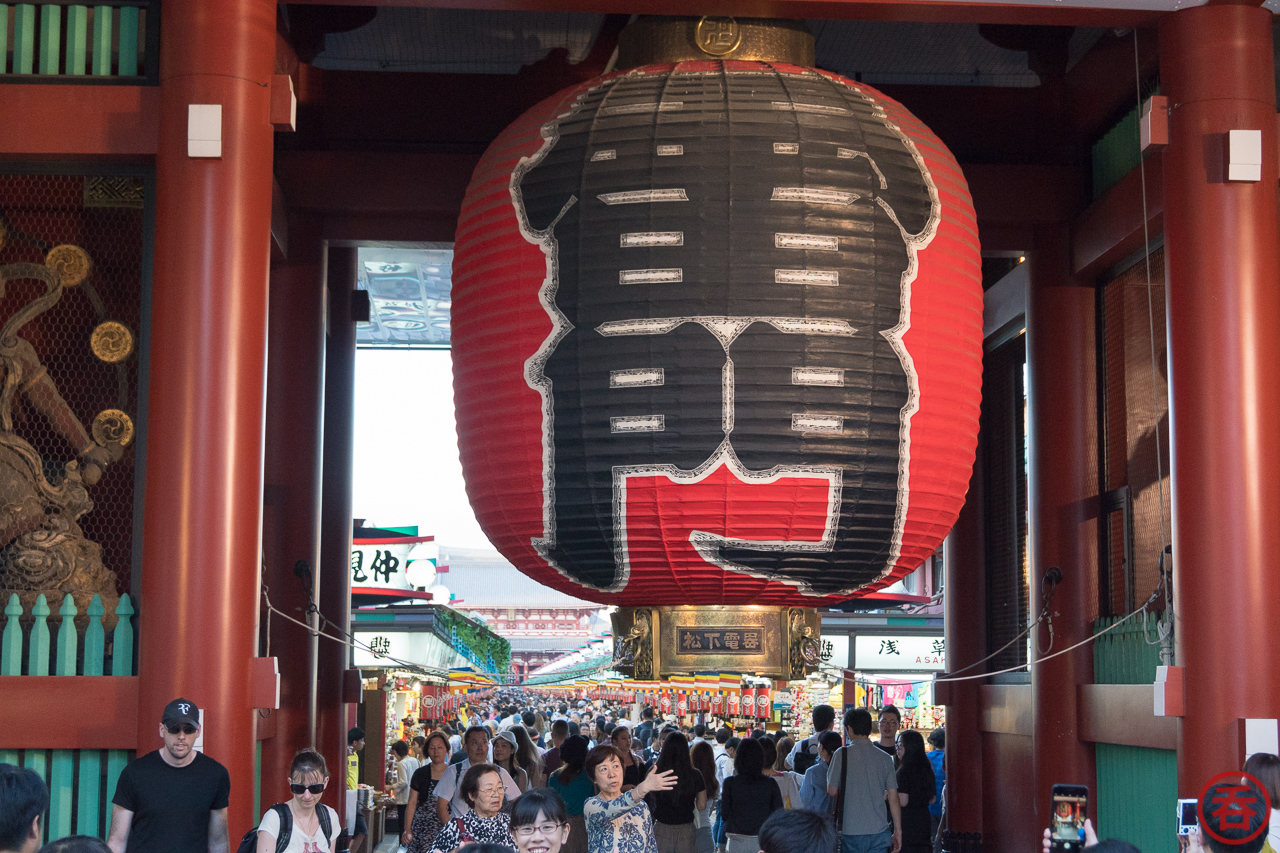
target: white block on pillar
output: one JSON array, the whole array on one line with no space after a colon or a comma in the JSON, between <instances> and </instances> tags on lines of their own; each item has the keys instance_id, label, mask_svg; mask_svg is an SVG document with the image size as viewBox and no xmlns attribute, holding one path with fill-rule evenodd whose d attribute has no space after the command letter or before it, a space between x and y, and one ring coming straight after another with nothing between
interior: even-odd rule
<instances>
[{"instance_id":1,"label":"white block on pillar","mask_svg":"<svg viewBox=\"0 0 1280 853\"><path fill-rule=\"evenodd\" d=\"M1245 738L1245 758L1257 753L1280 754L1280 727L1275 719L1248 719L1244 719Z\"/></svg>"},{"instance_id":2,"label":"white block on pillar","mask_svg":"<svg viewBox=\"0 0 1280 853\"><path fill-rule=\"evenodd\" d=\"M222 137L222 104L190 104L189 108L188 121L188 156L192 158L220 158Z\"/></svg>"},{"instance_id":3,"label":"white block on pillar","mask_svg":"<svg viewBox=\"0 0 1280 853\"><path fill-rule=\"evenodd\" d=\"M1256 182L1261 180L1262 149L1261 130L1229 130L1228 135L1227 177L1228 181Z\"/></svg>"}]
</instances>

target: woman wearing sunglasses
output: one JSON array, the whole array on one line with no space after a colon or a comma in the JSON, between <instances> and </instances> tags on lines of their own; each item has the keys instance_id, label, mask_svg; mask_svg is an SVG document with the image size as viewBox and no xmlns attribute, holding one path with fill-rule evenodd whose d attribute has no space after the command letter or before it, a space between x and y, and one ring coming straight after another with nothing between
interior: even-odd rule
<instances>
[{"instance_id":1,"label":"woman wearing sunglasses","mask_svg":"<svg viewBox=\"0 0 1280 853\"><path fill-rule=\"evenodd\" d=\"M560 796L546 788L534 788L515 800L510 821L511 831L519 853L560 853L571 832L566 806Z\"/></svg>"},{"instance_id":2,"label":"woman wearing sunglasses","mask_svg":"<svg viewBox=\"0 0 1280 853\"><path fill-rule=\"evenodd\" d=\"M289 841L283 853L306 853L312 851L330 853L336 849L336 839L342 827L336 811L319 803L330 778L325 760L316 750L304 749L296 754L291 764L289 787L294 796L284 804L290 814ZM281 815L277 812L278 806L274 806L265 812L259 825L256 853L273 853L277 848L277 838L281 831ZM318 808L326 810L327 820L322 821ZM324 831L326 823L329 832Z\"/></svg>"}]
</instances>

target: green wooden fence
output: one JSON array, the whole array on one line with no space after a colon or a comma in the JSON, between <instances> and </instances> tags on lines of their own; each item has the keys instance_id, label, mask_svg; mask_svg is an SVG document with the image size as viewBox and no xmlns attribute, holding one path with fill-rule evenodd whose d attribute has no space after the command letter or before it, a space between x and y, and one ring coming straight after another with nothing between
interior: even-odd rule
<instances>
[{"instance_id":1,"label":"green wooden fence","mask_svg":"<svg viewBox=\"0 0 1280 853\"><path fill-rule=\"evenodd\" d=\"M97 81L139 82L139 78L153 78L157 42L158 4L149 0L109 0L103 3L91 5L64 2L0 4L0 79L9 74L80 78Z\"/></svg>"},{"instance_id":2,"label":"green wooden fence","mask_svg":"<svg viewBox=\"0 0 1280 853\"><path fill-rule=\"evenodd\" d=\"M1130 841L1145 853L1176 853L1177 846L1173 820L1177 796L1177 764L1176 751L1100 743L1095 746L1098 802L1096 812L1100 835ZM1100 684L1153 684L1160 660L1159 646L1147 644L1158 635L1153 616L1148 618L1145 637L1143 619L1138 616L1093 642L1094 680ZM1118 617L1103 617L1094 623L1095 634L1118 621Z\"/></svg>"},{"instance_id":3,"label":"green wooden fence","mask_svg":"<svg viewBox=\"0 0 1280 853\"><path fill-rule=\"evenodd\" d=\"M1094 682L1101 684L1149 684L1155 682L1156 668L1160 663L1159 645L1148 644L1148 639L1154 641L1157 637L1156 618L1153 613L1147 617L1144 636L1144 622L1141 614L1095 640L1093 644L1094 670ZM1094 634L1098 633L1116 623L1122 617L1101 617L1094 623Z\"/></svg>"},{"instance_id":4,"label":"green wooden fence","mask_svg":"<svg viewBox=\"0 0 1280 853\"><path fill-rule=\"evenodd\" d=\"M67 594L57 612L61 619L54 634L48 620L53 613L43 594L37 598L29 614L25 614L17 595L13 594L4 610L5 624L0 639L0 676L134 676L132 618L135 612L128 594L122 596L114 612L118 619L109 641L102 621L107 612L96 594L83 614L79 613L71 596ZM29 767L39 774L50 788L51 802L45 826L48 840L79 834L105 837L110 811L109 802L119 775L130 757L128 750L79 749L0 749L0 762ZM76 616L88 618L83 633L76 628Z\"/></svg>"}]
</instances>

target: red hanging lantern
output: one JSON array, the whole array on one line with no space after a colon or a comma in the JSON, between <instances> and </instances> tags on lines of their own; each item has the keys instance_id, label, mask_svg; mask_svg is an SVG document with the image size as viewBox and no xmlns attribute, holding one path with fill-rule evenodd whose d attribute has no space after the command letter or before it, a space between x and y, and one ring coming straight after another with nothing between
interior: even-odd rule
<instances>
[{"instance_id":1,"label":"red hanging lantern","mask_svg":"<svg viewBox=\"0 0 1280 853\"><path fill-rule=\"evenodd\" d=\"M750 604L821 606L883 587L918 567L948 533L964 500L975 450L980 387L982 302L976 223L965 180L947 148L905 108L870 87L830 73L779 63L710 60L647 66L594 79L541 102L498 136L476 168L459 219L453 280L452 332L460 451L471 502L488 537L523 572L571 595L623 605Z\"/></svg>"},{"instance_id":2,"label":"red hanging lantern","mask_svg":"<svg viewBox=\"0 0 1280 853\"><path fill-rule=\"evenodd\" d=\"M769 688L757 688L756 695L756 705L755 716L760 719L769 720L772 715L772 708L770 692Z\"/></svg>"}]
</instances>

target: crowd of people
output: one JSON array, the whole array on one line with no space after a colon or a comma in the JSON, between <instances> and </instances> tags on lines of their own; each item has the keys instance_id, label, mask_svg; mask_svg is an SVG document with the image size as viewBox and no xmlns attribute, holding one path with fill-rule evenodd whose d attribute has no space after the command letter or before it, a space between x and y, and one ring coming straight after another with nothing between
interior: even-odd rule
<instances>
[{"instance_id":1,"label":"crowd of people","mask_svg":"<svg viewBox=\"0 0 1280 853\"><path fill-rule=\"evenodd\" d=\"M410 853L449 853L468 840L522 850L515 823L522 802L556 803L557 838L561 823L564 837L538 853L718 853L767 850L769 819L782 828L805 819L822 827L815 835L812 825L804 832L817 846L774 848L802 852L831 853L837 848L833 806L824 785L811 803L801 797L803 777L792 762L799 748L785 732L765 733L762 728L735 732L730 726L678 725L646 707L633 722L623 706L583 700L571 702L526 691L510 691L464 707L455 717L436 726L410 726L411 739L393 742L394 780L388 791L403 808L400 840ZM820 762L816 741L810 762L800 764L805 769ZM352 746L363 742L364 732L352 730ZM827 729L835 716L825 707ZM354 843L365 829L357 826Z\"/></svg>"},{"instance_id":2,"label":"crowd of people","mask_svg":"<svg viewBox=\"0 0 1280 853\"><path fill-rule=\"evenodd\" d=\"M929 853L938 839L946 732L932 731L928 752L921 732L900 729L900 716L892 706L882 709L877 722L865 708L848 710L838 732L834 708L820 704L813 711L813 734L797 741L786 733L665 722L648 707L634 724L620 709L580 702L572 708L549 697L523 692L504 692L466 709L457 719L391 745L396 764L389 788L400 820L400 843L416 853ZM80 835L41 844L49 793L34 771L0 763L0 853L231 853L232 841L226 819L231 781L225 767L194 749L200 733L199 710L181 697L164 707L159 732L164 746L132 761L118 777L107 841ZM350 839L335 810L321 803L331 779L326 757L309 747L296 753L289 775L290 799L269 807L238 844L237 853L363 853L367 834L359 809ZM1260 834L1243 844L1228 833L1194 834L1188 853L1272 853L1280 848L1280 810L1255 820ZM1244 769L1280 805L1280 757L1254 754ZM345 787L354 789L366 733L354 728L348 735ZM1091 823L1085 828L1085 849L1101 853L1139 853L1125 841L1098 840Z\"/></svg>"}]
</instances>

